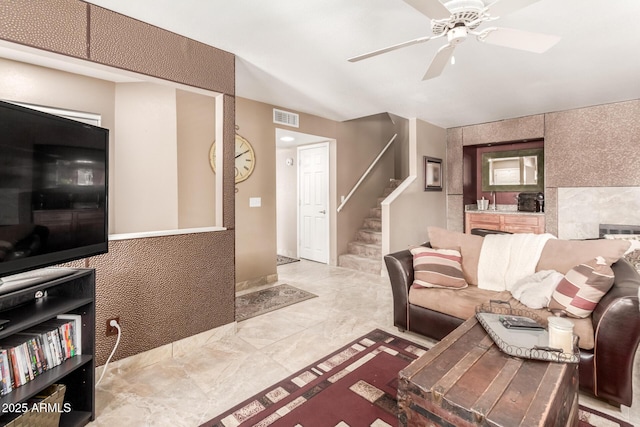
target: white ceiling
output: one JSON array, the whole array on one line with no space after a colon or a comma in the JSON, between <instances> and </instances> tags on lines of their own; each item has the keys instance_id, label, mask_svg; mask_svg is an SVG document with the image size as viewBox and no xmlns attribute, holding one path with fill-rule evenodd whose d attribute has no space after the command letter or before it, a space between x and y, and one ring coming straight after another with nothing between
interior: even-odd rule
<instances>
[{"instance_id":1,"label":"white ceiling","mask_svg":"<svg viewBox=\"0 0 640 427\"><path fill-rule=\"evenodd\" d=\"M539 113L640 98L640 0L542 0L500 19L495 25L562 36L561 41L543 55L478 42L475 38L469 38L455 50L456 65L447 67L440 77L424 82L422 78L435 52L445 41L441 39L409 47L355 63L347 62L348 57L431 34L429 19L401 0L134 0L91 0L90 2L236 54L236 95L340 121L386 112L409 118L415 117L446 128Z\"/></svg>"}]
</instances>

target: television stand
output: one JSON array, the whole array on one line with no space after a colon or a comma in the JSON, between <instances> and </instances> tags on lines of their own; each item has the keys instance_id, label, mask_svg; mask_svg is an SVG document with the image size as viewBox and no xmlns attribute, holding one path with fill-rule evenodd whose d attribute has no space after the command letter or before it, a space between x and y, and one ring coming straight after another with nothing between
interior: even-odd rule
<instances>
[{"instance_id":1,"label":"television stand","mask_svg":"<svg viewBox=\"0 0 640 427\"><path fill-rule=\"evenodd\" d=\"M77 271L76 269L63 267L48 267L39 269L32 270L0 278L0 294L4 294L16 290L33 285L45 282L70 275Z\"/></svg>"},{"instance_id":2,"label":"television stand","mask_svg":"<svg viewBox=\"0 0 640 427\"><path fill-rule=\"evenodd\" d=\"M51 327L45 325L59 315L79 315L81 335L81 353L67 359L60 364L50 368L0 397L0 408L8 408L0 416L0 425L4 425L23 413L21 410L32 397L40 394L54 384L63 384L67 387L64 398L65 406L60 411L60 426L82 427L95 419L95 271L91 269L70 269L70 274L6 293L0 294L0 318L9 321L0 332L0 340L19 343L24 338L24 333L33 334L34 329Z\"/></svg>"}]
</instances>

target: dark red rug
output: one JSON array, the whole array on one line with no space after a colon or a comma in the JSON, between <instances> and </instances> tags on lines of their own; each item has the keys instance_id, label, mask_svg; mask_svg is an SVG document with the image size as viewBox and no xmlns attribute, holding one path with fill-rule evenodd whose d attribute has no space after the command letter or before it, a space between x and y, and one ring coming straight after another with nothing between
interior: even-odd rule
<instances>
[{"instance_id":1,"label":"dark red rug","mask_svg":"<svg viewBox=\"0 0 640 427\"><path fill-rule=\"evenodd\" d=\"M295 426L314 427L358 427L365 426L382 427L398 425L396 395L399 371L425 352L427 348L380 330L375 330L241 403L215 418L205 423L200 427L241 427L256 426L291 427ZM634 427L628 423L580 405L579 427Z\"/></svg>"},{"instance_id":2,"label":"dark red rug","mask_svg":"<svg viewBox=\"0 0 640 427\"><path fill-rule=\"evenodd\" d=\"M350 426L397 426L397 405L396 396L398 372L426 351L424 347L379 330L375 330L370 333L249 399L203 425L207 427L254 426L292 426L301 425L305 427Z\"/></svg>"},{"instance_id":3,"label":"dark red rug","mask_svg":"<svg viewBox=\"0 0 640 427\"><path fill-rule=\"evenodd\" d=\"M634 427L632 424L587 407L580 405L579 410L579 423L578 427Z\"/></svg>"}]
</instances>

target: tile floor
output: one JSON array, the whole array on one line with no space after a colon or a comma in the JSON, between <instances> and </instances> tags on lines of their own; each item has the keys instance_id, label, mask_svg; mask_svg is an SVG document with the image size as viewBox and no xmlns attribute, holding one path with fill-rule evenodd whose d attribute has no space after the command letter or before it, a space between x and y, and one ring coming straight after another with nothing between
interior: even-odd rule
<instances>
[{"instance_id":1,"label":"tile floor","mask_svg":"<svg viewBox=\"0 0 640 427\"><path fill-rule=\"evenodd\" d=\"M140 369L109 368L96 391L96 420L90 426L197 426L263 389L375 328L379 328L395 334L400 334L392 324L392 298L388 279L337 267L332 267L303 260L278 267L279 283L287 283L318 295L318 297L260 316L237 323L235 333L205 343L200 349L180 358L170 358ZM581 402L624 419L619 410L581 396ZM403 334L410 339L431 346L433 343L414 334Z\"/></svg>"}]
</instances>

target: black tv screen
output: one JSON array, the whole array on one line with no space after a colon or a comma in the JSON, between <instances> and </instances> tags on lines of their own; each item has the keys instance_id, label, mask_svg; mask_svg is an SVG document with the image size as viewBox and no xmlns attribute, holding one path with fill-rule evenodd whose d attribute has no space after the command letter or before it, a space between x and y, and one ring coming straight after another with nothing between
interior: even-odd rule
<instances>
[{"instance_id":1,"label":"black tv screen","mask_svg":"<svg viewBox=\"0 0 640 427\"><path fill-rule=\"evenodd\" d=\"M0 277L108 252L108 145L109 131L103 128L0 101Z\"/></svg>"}]
</instances>

